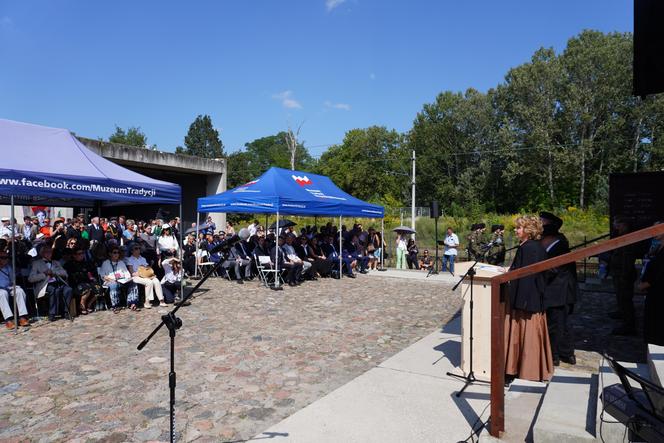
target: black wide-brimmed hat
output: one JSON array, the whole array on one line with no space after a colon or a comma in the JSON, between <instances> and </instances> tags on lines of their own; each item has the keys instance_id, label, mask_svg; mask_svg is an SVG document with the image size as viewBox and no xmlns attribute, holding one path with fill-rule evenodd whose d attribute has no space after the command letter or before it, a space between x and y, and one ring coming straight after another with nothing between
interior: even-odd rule
<instances>
[{"instance_id":1,"label":"black wide-brimmed hat","mask_svg":"<svg viewBox=\"0 0 664 443\"><path fill-rule=\"evenodd\" d=\"M563 224L563 220L555 215L551 213L546 211L542 211L539 215L541 219L549 221L551 225L555 226L556 230L560 229L561 228Z\"/></svg>"}]
</instances>

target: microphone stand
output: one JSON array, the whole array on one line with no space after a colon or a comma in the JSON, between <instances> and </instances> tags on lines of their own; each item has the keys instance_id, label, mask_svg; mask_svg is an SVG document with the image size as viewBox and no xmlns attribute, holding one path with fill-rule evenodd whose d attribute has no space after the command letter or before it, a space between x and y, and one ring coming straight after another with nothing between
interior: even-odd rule
<instances>
[{"instance_id":1,"label":"microphone stand","mask_svg":"<svg viewBox=\"0 0 664 443\"><path fill-rule=\"evenodd\" d=\"M470 313L470 333L469 337L470 343L469 342L470 354L470 368L467 375L463 375L455 374L451 372L447 372L447 376L455 377L464 380L465 382L464 386L454 395L459 398L465 390L472 384L477 382L488 383L482 380L477 380L474 374L473 363L473 314L474 302L473 295L474 277L476 274L475 267L480 260L484 258L489 248L486 248L480 257L476 259L474 263L471 266L455 285L452 289L454 292L467 276L470 278L470 301L469 305Z\"/></svg>"},{"instance_id":2,"label":"microphone stand","mask_svg":"<svg viewBox=\"0 0 664 443\"><path fill-rule=\"evenodd\" d=\"M181 294L182 300L175 305L174 309L167 314L162 315L160 324L136 347L139 351L143 349L156 333L160 330L162 326L166 326L169 332L170 342L170 371L168 375L170 394L170 442L175 443L175 397L176 383L175 360L175 343L176 331L182 327L182 320L174 315L210 276L219 268L226 259L223 253L219 261L213 266L208 271L187 295Z\"/></svg>"}]
</instances>

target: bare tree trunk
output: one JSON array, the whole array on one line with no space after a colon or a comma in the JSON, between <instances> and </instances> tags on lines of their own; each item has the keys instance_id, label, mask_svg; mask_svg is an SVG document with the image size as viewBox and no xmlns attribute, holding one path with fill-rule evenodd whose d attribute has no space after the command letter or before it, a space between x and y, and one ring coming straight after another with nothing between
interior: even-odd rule
<instances>
[{"instance_id":1,"label":"bare tree trunk","mask_svg":"<svg viewBox=\"0 0 664 443\"><path fill-rule=\"evenodd\" d=\"M298 127L295 133L289 125L285 138L286 143L290 153L290 158L291 170L295 170L295 165L296 155L298 144L298 139L301 128L304 123L303 121Z\"/></svg>"},{"instance_id":2,"label":"bare tree trunk","mask_svg":"<svg viewBox=\"0 0 664 443\"><path fill-rule=\"evenodd\" d=\"M633 168L633 172L637 172L638 166L638 152L640 141L640 135L643 118L640 118L636 128L636 131L633 146L633 150L632 148L634 163Z\"/></svg>"},{"instance_id":3,"label":"bare tree trunk","mask_svg":"<svg viewBox=\"0 0 664 443\"><path fill-rule=\"evenodd\" d=\"M548 182L549 186L550 202L552 206L554 203L554 197L553 174L553 160L551 151L549 148L548 153Z\"/></svg>"}]
</instances>

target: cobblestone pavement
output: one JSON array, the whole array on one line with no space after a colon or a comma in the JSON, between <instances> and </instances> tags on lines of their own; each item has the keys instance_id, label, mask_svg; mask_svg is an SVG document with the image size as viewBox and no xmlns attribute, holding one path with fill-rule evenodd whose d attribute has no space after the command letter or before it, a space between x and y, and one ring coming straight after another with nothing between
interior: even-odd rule
<instances>
[{"instance_id":1,"label":"cobblestone pavement","mask_svg":"<svg viewBox=\"0 0 664 443\"><path fill-rule=\"evenodd\" d=\"M184 326L178 333L176 345L177 396L176 423L180 441L218 442L247 439L359 375L446 323L459 309L461 302L458 292L452 292L449 284L360 276L356 279L322 280L275 293L252 282L242 286L220 279L209 280L191 306L180 311ZM135 347L155 327L163 308L134 312L125 310L116 315L108 311L77 318L72 324L63 320L23 329L17 337L8 331L1 336L3 357L0 361L0 441L64 441L79 442L164 441L168 439L168 335L165 327L142 352Z\"/></svg>"}]
</instances>

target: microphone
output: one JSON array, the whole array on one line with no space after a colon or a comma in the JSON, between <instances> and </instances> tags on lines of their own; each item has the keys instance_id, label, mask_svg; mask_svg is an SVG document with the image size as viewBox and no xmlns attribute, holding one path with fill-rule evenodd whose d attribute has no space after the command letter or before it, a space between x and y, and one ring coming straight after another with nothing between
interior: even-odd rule
<instances>
[{"instance_id":1,"label":"microphone","mask_svg":"<svg viewBox=\"0 0 664 443\"><path fill-rule=\"evenodd\" d=\"M213 247L208 253L212 254L220 252L225 252L229 251L231 247L232 247L242 239L237 235L233 235L233 236L224 240L218 244Z\"/></svg>"}]
</instances>

